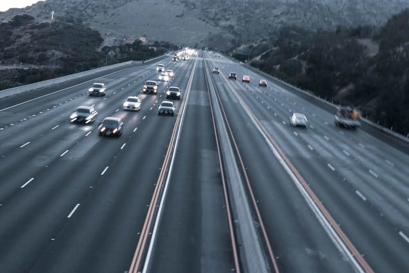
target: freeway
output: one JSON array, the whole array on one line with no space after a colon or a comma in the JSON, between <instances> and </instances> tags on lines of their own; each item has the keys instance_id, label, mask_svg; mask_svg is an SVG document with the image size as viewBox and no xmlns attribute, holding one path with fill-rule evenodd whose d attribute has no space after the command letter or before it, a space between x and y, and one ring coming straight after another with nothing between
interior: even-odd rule
<instances>
[{"instance_id":1,"label":"freeway","mask_svg":"<svg viewBox=\"0 0 409 273\"><path fill-rule=\"evenodd\" d=\"M0 272L246 272L245 250L240 240L242 225L238 220L230 193L224 186L234 187L235 180L225 184L224 164L237 163L251 208L252 219L270 272L406 272L409 265L407 258L409 251L409 196L406 164L409 160L405 145L397 143L366 129L355 131L343 130L334 126L332 113L282 85L269 80L269 87L258 87L259 74L227 58L201 53L187 61L171 62L171 57L152 64L130 67L116 72L69 84L62 89L53 87L44 92L33 92L0 100ZM215 116L211 96L219 101L235 157L226 162L221 161L217 129L213 123ZM160 62L177 74L169 84L161 83L158 95L140 93L145 80L157 79L156 65ZM174 100L177 116L157 116L157 109L165 94L167 85L180 86L183 100ZM121 117L124 122L124 132L120 138L102 138L98 136L98 125L107 116ZM69 116L80 105L94 105L99 114L95 124L70 124ZM310 124L307 129L291 127L287 122L292 112L301 112L307 115ZM143 102L139 112L122 111L122 103L129 95L138 95ZM87 90L94 81L107 84L107 95L103 97L88 97ZM212 74L208 83L206 75L215 65L221 69L220 75ZM226 79L230 71L238 72L238 81ZM250 75L251 83L241 83L241 75ZM216 94L209 92L211 85L215 87Z\"/></svg>"},{"instance_id":2,"label":"freeway","mask_svg":"<svg viewBox=\"0 0 409 273\"><path fill-rule=\"evenodd\" d=\"M391 138L390 143L379 139L388 139L383 135L379 137L364 130L353 131L337 128L333 122L333 114L307 101L302 97L286 90L283 86L270 81L268 87L259 87L258 82L262 77L248 69L224 58L210 58L212 66L218 66L221 70L221 75L214 75L227 108L232 108L229 119L234 120L244 111L243 103L247 106L269 136L280 148L319 199L320 203L328 210L337 223L375 272L406 272L409 265L407 258L409 251L409 223L408 219L409 182L406 178L409 172L405 163L409 161L406 144L398 144ZM245 157L250 174L255 173L252 179L257 187L262 187L257 198L261 198L268 184L275 180L257 178L259 170L256 165L252 169L248 166L254 162L263 162L263 160ZM289 125L289 116L295 112L305 113L309 121L308 129L294 128ZM266 212L278 204L286 203L265 200L264 204ZM244 138L238 145L244 150L249 149L245 143L256 143ZM228 72L237 72L239 76L237 81L227 79ZM252 81L246 84L241 81L242 75L249 75ZM246 132L254 131L254 126L248 126ZM269 166L273 168L273 161L269 160ZM273 232L273 237L279 237L277 232ZM292 256L291 252L283 254ZM290 198L291 202L298 199Z\"/></svg>"}]
</instances>

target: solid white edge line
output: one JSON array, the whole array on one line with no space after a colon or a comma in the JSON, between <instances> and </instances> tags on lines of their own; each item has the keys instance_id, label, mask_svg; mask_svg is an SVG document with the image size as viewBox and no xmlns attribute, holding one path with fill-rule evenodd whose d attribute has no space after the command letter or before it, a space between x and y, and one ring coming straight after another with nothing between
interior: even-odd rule
<instances>
[{"instance_id":1,"label":"solid white edge line","mask_svg":"<svg viewBox=\"0 0 409 273\"><path fill-rule=\"evenodd\" d=\"M23 185L20 187L23 188L25 187L34 180L34 178L32 178L29 180Z\"/></svg>"},{"instance_id":2,"label":"solid white edge line","mask_svg":"<svg viewBox=\"0 0 409 273\"><path fill-rule=\"evenodd\" d=\"M106 166L108 167L104 167L106 168L102 171L101 176L104 175L107 170L108 170L109 166Z\"/></svg>"},{"instance_id":3,"label":"solid white edge line","mask_svg":"<svg viewBox=\"0 0 409 273\"><path fill-rule=\"evenodd\" d=\"M22 148L28 145L29 144L31 143L29 142L28 142L24 144L19 147Z\"/></svg>"},{"instance_id":4,"label":"solid white edge line","mask_svg":"<svg viewBox=\"0 0 409 273\"><path fill-rule=\"evenodd\" d=\"M165 186L163 192L161 201L159 207L154 227L152 233L148 251L146 255L145 261L142 273L146 273L149 267L150 259L155 241L161 216L163 211L164 205L164 201L169 184L170 179L173 168L174 161L176 157L176 153L179 142L179 137L182 130L182 127L186 111L186 107L190 96L190 91L187 95L186 101L184 105L183 112L180 122L177 137L176 135L175 146L172 155L171 164L170 164ZM192 80L190 83L189 90L190 90L195 72L196 66L196 60L193 69Z\"/></svg>"},{"instance_id":5,"label":"solid white edge line","mask_svg":"<svg viewBox=\"0 0 409 273\"><path fill-rule=\"evenodd\" d=\"M62 157L67 153L70 151L68 150L67 150L61 154L60 157Z\"/></svg>"},{"instance_id":6,"label":"solid white edge line","mask_svg":"<svg viewBox=\"0 0 409 273\"><path fill-rule=\"evenodd\" d=\"M407 241L405 242L408 242L409 244L409 237L405 236L407 235L405 234L401 231L400 230L399 235Z\"/></svg>"},{"instance_id":7,"label":"solid white edge line","mask_svg":"<svg viewBox=\"0 0 409 273\"><path fill-rule=\"evenodd\" d=\"M67 218L71 218L71 217L80 205L79 202L73 209L67 217Z\"/></svg>"},{"instance_id":8,"label":"solid white edge line","mask_svg":"<svg viewBox=\"0 0 409 273\"><path fill-rule=\"evenodd\" d=\"M364 200L362 201L366 201L366 197L361 193L357 190L355 191L358 196L362 199Z\"/></svg>"}]
</instances>

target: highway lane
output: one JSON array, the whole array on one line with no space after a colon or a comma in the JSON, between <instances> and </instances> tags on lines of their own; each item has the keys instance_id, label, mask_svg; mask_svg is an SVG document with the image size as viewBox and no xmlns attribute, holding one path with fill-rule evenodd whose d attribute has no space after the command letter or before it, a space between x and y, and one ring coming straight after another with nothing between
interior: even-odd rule
<instances>
[{"instance_id":1,"label":"highway lane","mask_svg":"<svg viewBox=\"0 0 409 273\"><path fill-rule=\"evenodd\" d=\"M99 97L96 105L101 119L112 114L123 117L125 128L124 134L118 139L99 139L96 130L97 123L85 126L70 124L68 117L77 105L94 103L96 99L85 96L81 97L81 102L67 100L66 106L58 109L58 118L52 118L60 127L43 126L42 122L52 119L44 115L35 116L36 120L27 120L22 137L32 138L40 132L30 135L32 128L40 127L39 131L45 132L42 138L37 138L28 145L18 149L1 151L8 152L3 161L12 162L8 168L0 169L1 176L8 178L1 183L0 193L6 192L1 198L0 220L5 224L0 226L0 272L26 272L31 269L35 272L52 272L57 268L65 272L112 272L112 267L125 271L129 265L138 235L136 231L142 224L153 188L173 124L174 118L167 117L159 118L156 114L158 104L164 96L164 92L156 95L139 95L142 99L142 109L138 113L122 111L121 107L124 99L142 88L143 82L147 77L134 81L132 76L115 88L120 94L113 95L114 90L108 91L107 100ZM184 73L188 73L191 64L177 65L169 64L170 68L174 67L177 75L172 84L183 85L185 81ZM43 107L47 103L57 103L49 100L52 95L45 98L46 102L36 101L36 107ZM13 134L3 135L3 141L13 142ZM85 92L83 88L78 88L69 94ZM113 246L101 248L103 241ZM151 77L158 74L150 69ZM22 166L22 158L26 158L27 162ZM56 101L65 99L57 95ZM27 105L17 106L28 110ZM57 108L51 115L57 116ZM126 252L129 256L118 255ZM67 257L65 252L73 252ZM111 255L106 259L107 251ZM61 257L55 253L64 253ZM26 180L19 179L26 175ZM150 148L153 142L155 149ZM84 250L87 254L82 253L80 249ZM112 193L124 194L119 196ZM83 239L92 236L89 240Z\"/></svg>"},{"instance_id":2,"label":"highway lane","mask_svg":"<svg viewBox=\"0 0 409 273\"><path fill-rule=\"evenodd\" d=\"M157 241L153 249L150 272L233 272L235 267L233 262L232 245L230 239L221 178L213 126L211 119L209 96L205 80L204 65L201 60L197 66L187 107L185 119L170 181L162 218L157 233Z\"/></svg>"},{"instance_id":3,"label":"highway lane","mask_svg":"<svg viewBox=\"0 0 409 273\"><path fill-rule=\"evenodd\" d=\"M270 150L267 144L261 135L255 128L248 116L240 108L239 102L227 85L223 83L222 74L213 76L234 135L245 165L260 212L269 237L272 248L281 272L353 272L352 266L346 257L340 252L323 228L288 175L281 166Z\"/></svg>"},{"instance_id":4,"label":"highway lane","mask_svg":"<svg viewBox=\"0 0 409 273\"><path fill-rule=\"evenodd\" d=\"M330 211L376 271L385 272L401 272L409 266L406 260L409 245L405 237L408 232L407 182L405 178L408 169L398 163L408 161L407 155L361 130L355 132L336 128L333 124L333 115L315 106L271 83L268 88L259 88L254 81L249 84L243 84L240 77L238 82L231 81L231 85L242 96L301 173ZM306 130L291 128L288 124L288 117L293 111L306 113L312 126ZM224 76L231 70L238 71L239 75L248 74L254 79L259 80L253 73L235 65L225 63L218 65L224 68L223 72Z\"/></svg>"}]
</instances>

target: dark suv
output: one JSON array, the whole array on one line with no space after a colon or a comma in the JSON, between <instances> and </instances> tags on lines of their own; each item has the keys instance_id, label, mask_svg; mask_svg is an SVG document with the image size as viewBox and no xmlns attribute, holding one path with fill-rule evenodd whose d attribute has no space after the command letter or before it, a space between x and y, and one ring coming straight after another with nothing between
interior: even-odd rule
<instances>
[{"instance_id":1,"label":"dark suv","mask_svg":"<svg viewBox=\"0 0 409 273\"><path fill-rule=\"evenodd\" d=\"M237 73L233 72L230 72L228 77L229 79L233 79L237 80Z\"/></svg>"}]
</instances>

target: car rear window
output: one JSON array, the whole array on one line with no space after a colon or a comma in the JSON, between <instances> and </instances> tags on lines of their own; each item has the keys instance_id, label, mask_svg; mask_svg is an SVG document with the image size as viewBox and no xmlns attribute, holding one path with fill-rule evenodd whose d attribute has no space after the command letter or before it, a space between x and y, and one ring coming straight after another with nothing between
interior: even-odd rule
<instances>
[{"instance_id":1,"label":"car rear window","mask_svg":"<svg viewBox=\"0 0 409 273\"><path fill-rule=\"evenodd\" d=\"M137 102L140 100L137 98L128 98L127 101L132 102Z\"/></svg>"},{"instance_id":2,"label":"car rear window","mask_svg":"<svg viewBox=\"0 0 409 273\"><path fill-rule=\"evenodd\" d=\"M95 84L91 87L97 88L101 88L104 86L101 84Z\"/></svg>"},{"instance_id":3,"label":"car rear window","mask_svg":"<svg viewBox=\"0 0 409 273\"><path fill-rule=\"evenodd\" d=\"M170 86L169 91L174 91L178 92L179 90L180 89L175 87L171 87Z\"/></svg>"},{"instance_id":4,"label":"car rear window","mask_svg":"<svg viewBox=\"0 0 409 273\"><path fill-rule=\"evenodd\" d=\"M90 110L86 108L79 108L78 107L77 112L82 113L90 113Z\"/></svg>"}]
</instances>

